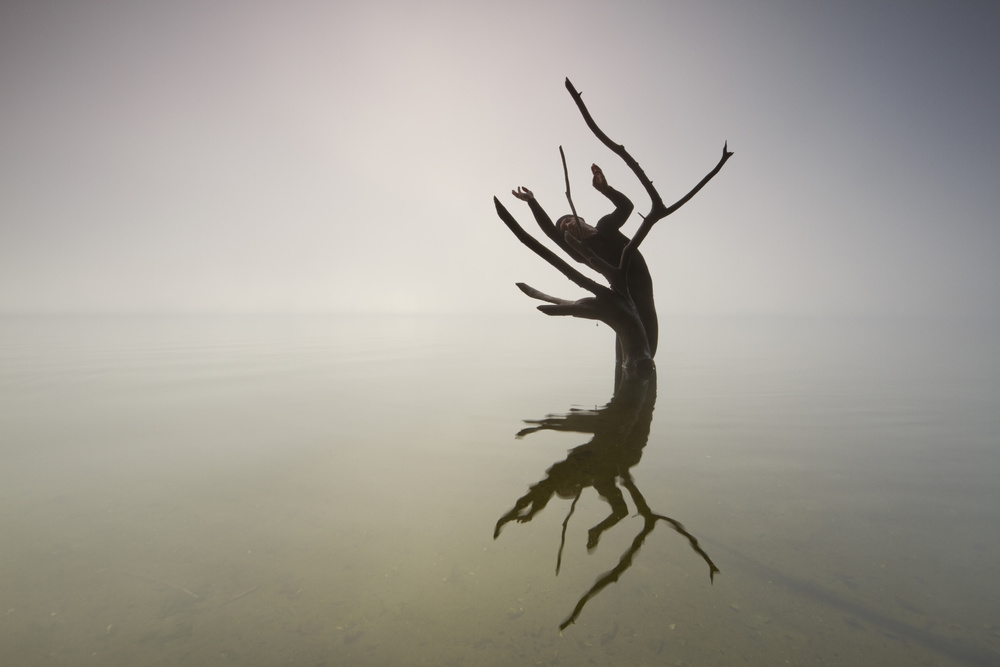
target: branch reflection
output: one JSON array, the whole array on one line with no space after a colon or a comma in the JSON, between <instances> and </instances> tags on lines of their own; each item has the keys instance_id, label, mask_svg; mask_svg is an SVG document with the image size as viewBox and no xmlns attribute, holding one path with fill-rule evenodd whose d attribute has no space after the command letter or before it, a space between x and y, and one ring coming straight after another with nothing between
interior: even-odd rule
<instances>
[{"instance_id":1,"label":"branch reflection","mask_svg":"<svg viewBox=\"0 0 1000 667\"><path fill-rule=\"evenodd\" d=\"M559 626L563 629L575 622L588 602L628 570L646 538L661 520L688 539L691 548L707 562L711 582L719 570L694 536L678 521L665 515L654 513L635 484L631 470L639 461L648 439L656 397L656 375L654 371L643 378L634 373L621 377L611 401L604 406L593 410L572 409L567 415L552 415L540 420L525 420L533 426L522 429L516 436L520 438L544 430L592 434L590 441L571 450L565 460L556 463L547 470L547 475L516 502L513 508L498 520L494 533L495 540L505 525L512 521L527 522L544 509L554 496L573 500L564 522L556 565L556 575L560 570L567 526L583 491L591 486L611 507L610 515L588 530L587 550L592 552L598 545L603 534L629 515L628 505L622 490L626 490L643 522L642 528L622 555L615 567L599 576L593 585L580 599L571 614Z\"/></svg>"}]
</instances>

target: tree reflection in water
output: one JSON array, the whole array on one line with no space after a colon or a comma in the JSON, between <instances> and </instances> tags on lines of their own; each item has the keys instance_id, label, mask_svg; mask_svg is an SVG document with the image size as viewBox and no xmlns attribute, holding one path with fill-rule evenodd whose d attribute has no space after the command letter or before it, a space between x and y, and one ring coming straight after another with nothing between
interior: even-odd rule
<instances>
[{"instance_id":1,"label":"tree reflection in water","mask_svg":"<svg viewBox=\"0 0 1000 667\"><path fill-rule=\"evenodd\" d=\"M598 577L593 585L580 599L569 617L559 625L562 630L577 620L587 602L620 577L629 568L648 535L661 520L687 538L691 546L708 564L711 582L719 570L695 538L675 519L653 512L634 482L631 470L639 461L648 439L656 397L656 370L645 374L628 374L618 378L615 394L605 406L592 410L572 409L568 414L525 421L533 425L520 431L518 437L545 430L592 434L590 441L571 450L565 460L556 463L548 469L546 477L531 487L495 525L494 540L498 537L504 525L512 521L527 522L544 509L554 495L573 500L563 525L556 566L557 576L560 568L567 527L582 492L590 486L612 507L609 516L588 530L587 549L591 552L597 547L602 535L628 515L628 507L622 489L627 491L644 524L615 567Z\"/></svg>"}]
</instances>

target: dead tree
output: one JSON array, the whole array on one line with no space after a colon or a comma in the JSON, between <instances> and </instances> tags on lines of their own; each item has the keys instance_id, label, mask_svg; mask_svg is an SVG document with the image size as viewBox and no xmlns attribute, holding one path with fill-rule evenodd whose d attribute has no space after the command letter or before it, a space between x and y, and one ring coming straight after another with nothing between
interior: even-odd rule
<instances>
[{"instance_id":1,"label":"dead tree","mask_svg":"<svg viewBox=\"0 0 1000 667\"><path fill-rule=\"evenodd\" d=\"M689 200L717 174L732 154L725 143L719 163L687 194L669 207L665 205L653 183L625 147L612 141L597 125L573 84L567 78L565 85L591 131L601 142L622 159L639 180L651 201L651 207L638 230L623 250L616 266L600 258L581 241L569 233L565 233L565 243L578 253L588 265L608 281L607 287L586 276L525 231L495 196L494 201L499 217L521 242L561 272L570 280L593 295L574 301L551 296L522 283L516 284L527 296L546 302L537 308L547 315L576 317L604 322L617 333L622 370L627 375L635 373L646 374L654 368L648 337L628 288L626 277L629 266L640 245L655 224L678 209ZM567 197L575 214L566 173Z\"/></svg>"}]
</instances>

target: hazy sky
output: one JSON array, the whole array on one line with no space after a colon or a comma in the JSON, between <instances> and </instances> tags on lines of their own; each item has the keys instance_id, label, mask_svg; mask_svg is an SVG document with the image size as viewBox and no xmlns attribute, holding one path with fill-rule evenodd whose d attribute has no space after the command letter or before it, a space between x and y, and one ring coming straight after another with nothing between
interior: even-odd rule
<instances>
[{"instance_id":1,"label":"hazy sky","mask_svg":"<svg viewBox=\"0 0 1000 667\"><path fill-rule=\"evenodd\" d=\"M848 313L959 314L1000 312L1000 4L993 2L522 2L114 2L30 0L0 3L0 311L528 311L536 305L513 286L519 280L567 298L583 293L517 242L493 213L495 194L532 230L527 207L509 195L513 186L527 185L553 216L567 212L558 147L566 149L578 210L594 222L608 207L589 187L589 164L597 162L643 213L649 204L632 175L589 134L562 82L571 77L604 130L631 150L670 204L716 164L725 140L736 154L711 184L678 213L660 223L643 244L662 313Z\"/></svg>"}]
</instances>

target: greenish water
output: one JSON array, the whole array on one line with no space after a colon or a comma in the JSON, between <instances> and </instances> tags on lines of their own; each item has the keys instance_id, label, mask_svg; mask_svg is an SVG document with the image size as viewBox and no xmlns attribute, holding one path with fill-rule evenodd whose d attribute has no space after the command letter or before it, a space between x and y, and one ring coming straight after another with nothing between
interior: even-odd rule
<instances>
[{"instance_id":1,"label":"greenish water","mask_svg":"<svg viewBox=\"0 0 1000 667\"><path fill-rule=\"evenodd\" d=\"M766 320L664 320L656 380L614 391L612 334L584 322L532 316L465 320L453 317L78 317L0 318L0 663L7 665L722 665L741 664L996 665L1000 657L1000 330L995 323Z\"/></svg>"}]
</instances>

